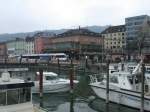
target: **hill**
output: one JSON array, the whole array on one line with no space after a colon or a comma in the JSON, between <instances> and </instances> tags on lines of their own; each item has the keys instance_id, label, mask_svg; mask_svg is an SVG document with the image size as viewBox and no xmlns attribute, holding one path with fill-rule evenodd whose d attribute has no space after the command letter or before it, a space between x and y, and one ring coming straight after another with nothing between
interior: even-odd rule
<instances>
[{"instance_id":1,"label":"hill","mask_svg":"<svg viewBox=\"0 0 150 112\"><path fill-rule=\"evenodd\" d=\"M38 32L45 32L51 34L55 33L56 34L60 34L70 29L61 29L59 30L45 30L41 31L27 32L21 33L7 34L0 34L0 42L2 42L10 40L14 40L16 38L25 38L27 36L32 36ZM86 28L94 32L99 33L101 32L109 26L86 26L88 27L84 27L82 28Z\"/></svg>"}]
</instances>

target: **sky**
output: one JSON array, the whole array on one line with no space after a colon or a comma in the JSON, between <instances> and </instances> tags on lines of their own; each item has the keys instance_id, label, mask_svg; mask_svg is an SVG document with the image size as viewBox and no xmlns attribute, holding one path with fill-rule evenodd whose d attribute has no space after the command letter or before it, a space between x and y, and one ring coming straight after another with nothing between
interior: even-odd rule
<instances>
[{"instance_id":1,"label":"sky","mask_svg":"<svg viewBox=\"0 0 150 112\"><path fill-rule=\"evenodd\" d=\"M5 33L29 32L33 31L46 30L58 29L67 28L76 28L79 26L83 27L84 26L89 26L96 25L100 26L109 25L117 25L124 24L125 22L125 18L128 17L140 15L150 15L150 0L0 0L0 34Z\"/></svg>"}]
</instances>

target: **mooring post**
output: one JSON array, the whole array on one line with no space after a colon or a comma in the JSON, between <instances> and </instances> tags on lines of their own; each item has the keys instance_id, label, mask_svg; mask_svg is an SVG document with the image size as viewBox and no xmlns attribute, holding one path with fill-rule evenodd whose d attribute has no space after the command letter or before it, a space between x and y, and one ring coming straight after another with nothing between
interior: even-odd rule
<instances>
[{"instance_id":1,"label":"mooring post","mask_svg":"<svg viewBox=\"0 0 150 112\"><path fill-rule=\"evenodd\" d=\"M20 55L19 63L21 64L22 62L22 55Z\"/></svg>"},{"instance_id":2,"label":"mooring post","mask_svg":"<svg viewBox=\"0 0 150 112\"><path fill-rule=\"evenodd\" d=\"M73 76L73 71L74 73L73 68L73 61L71 57L70 71L70 88L71 88L70 92L73 93L73 85L74 87L73 81L74 77Z\"/></svg>"},{"instance_id":3,"label":"mooring post","mask_svg":"<svg viewBox=\"0 0 150 112\"><path fill-rule=\"evenodd\" d=\"M70 95L70 112L74 112L74 94L72 92Z\"/></svg>"},{"instance_id":4,"label":"mooring post","mask_svg":"<svg viewBox=\"0 0 150 112\"><path fill-rule=\"evenodd\" d=\"M144 90L145 76L145 64L143 62L142 67L141 80L142 83L141 88L141 107L140 112L144 112Z\"/></svg>"},{"instance_id":5,"label":"mooring post","mask_svg":"<svg viewBox=\"0 0 150 112\"><path fill-rule=\"evenodd\" d=\"M58 57L57 61L58 69L58 75L60 75L60 61Z\"/></svg>"},{"instance_id":6,"label":"mooring post","mask_svg":"<svg viewBox=\"0 0 150 112\"><path fill-rule=\"evenodd\" d=\"M106 82L107 80L106 85L106 102L108 105L109 101L109 68L110 60L108 60L107 63L107 77Z\"/></svg>"},{"instance_id":7,"label":"mooring post","mask_svg":"<svg viewBox=\"0 0 150 112\"><path fill-rule=\"evenodd\" d=\"M41 68L39 71L39 93L41 99L43 96L43 70Z\"/></svg>"}]
</instances>

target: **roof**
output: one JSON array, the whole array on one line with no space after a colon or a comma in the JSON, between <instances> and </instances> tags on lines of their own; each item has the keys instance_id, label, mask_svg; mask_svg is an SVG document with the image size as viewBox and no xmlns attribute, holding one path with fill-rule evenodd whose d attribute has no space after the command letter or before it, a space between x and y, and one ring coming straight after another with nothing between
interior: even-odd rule
<instances>
[{"instance_id":1,"label":"roof","mask_svg":"<svg viewBox=\"0 0 150 112\"><path fill-rule=\"evenodd\" d=\"M33 37L51 37L55 36L55 33L51 32L37 32L36 35L35 33Z\"/></svg>"},{"instance_id":2,"label":"roof","mask_svg":"<svg viewBox=\"0 0 150 112\"><path fill-rule=\"evenodd\" d=\"M149 15L137 15L139 16L134 16L125 18L125 20L131 20L139 18L144 19L147 17L149 17Z\"/></svg>"},{"instance_id":3,"label":"roof","mask_svg":"<svg viewBox=\"0 0 150 112\"><path fill-rule=\"evenodd\" d=\"M15 38L15 39L7 41L6 42L6 43L17 42L22 41L26 41L22 38Z\"/></svg>"},{"instance_id":4,"label":"roof","mask_svg":"<svg viewBox=\"0 0 150 112\"><path fill-rule=\"evenodd\" d=\"M111 26L106 29L102 32L100 33L103 34L112 33L121 32L125 32L125 25L120 25L116 26Z\"/></svg>"},{"instance_id":5,"label":"roof","mask_svg":"<svg viewBox=\"0 0 150 112\"><path fill-rule=\"evenodd\" d=\"M30 87L34 86L34 83L33 82L29 82L19 83L15 82L17 83L12 83L4 84L0 84L0 90L9 89L14 89L21 88Z\"/></svg>"},{"instance_id":6,"label":"roof","mask_svg":"<svg viewBox=\"0 0 150 112\"><path fill-rule=\"evenodd\" d=\"M28 36L25 38L26 42L30 42L34 41L34 37L30 37Z\"/></svg>"},{"instance_id":7,"label":"roof","mask_svg":"<svg viewBox=\"0 0 150 112\"><path fill-rule=\"evenodd\" d=\"M73 36L78 35L89 36L100 37L101 36L100 33L96 33L91 31L87 29L83 29L82 27L82 29L80 28L78 29L71 29L61 34L59 34L55 37L62 37Z\"/></svg>"}]
</instances>

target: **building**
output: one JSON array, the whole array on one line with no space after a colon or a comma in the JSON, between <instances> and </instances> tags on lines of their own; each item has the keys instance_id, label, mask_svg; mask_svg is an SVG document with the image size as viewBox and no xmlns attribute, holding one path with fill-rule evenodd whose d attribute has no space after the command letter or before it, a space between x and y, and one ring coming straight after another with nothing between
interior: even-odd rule
<instances>
[{"instance_id":1,"label":"building","mask_svg":"<svg viewBox=\"0 0 150 112\"><path fill-rule=\"evenodd\" d=\"M49 38L45 37L35 37L34 43L35 47L34 45L35 53L38 54L44 53L44 49L45 50L47 45L51 43L49 43Z\"/></svg>"},{"instance_id":2,"label":"building","mask_svg":"<svg viewBox=\"0 0 150 112\"><path fill-rule=\"evenodd\" d=\"M150 21L148 21L143 25L142 30L142 35L139 37L143 37L141 39L141 45L142 43L141 49L141 53L145 56L145 60L147 63L150 62Z\"/></svg>"},{"instance_id":3,"label":"building","mask_svg":"<svg viewBox=\"0 0 150 112\"><path fill-rule=\"evenodd\" d=\"M6 44L7 50L7 54L10 56L21 55L26 53L26 51L25 40L20 38L16 38L15 40L7 41Z\"/></svg>"},{"instance_id":4,"label":"building","mask_svg":"<svg viewBox=\"0 0 150 112\"><path fill-rule=\"evenodd\" d=\"M112 56L112 59L113 61L121 58L122 55L124 55L126 46L126 36L125 29L125 25L121 25L117 26L111 26L103 31L101 34L104 39L104 50L105 54L108 54Z\"/></svg>"},{"instance_id":5,"label":"building","mask_svg":"<svg viewBox=\"0 0 150 112\"><path fill-rule=\"evenodd\" d=\"M140 41L139 41L141 37L141 30L145 22L146 23L148 21L150 21L150 16L146 15L139 15L141 16L137 16L125 18L126 33L127 37L127 45L128 43L127 48L127 52L129 60L130 59L135 59L139 58L137 57L140 51L138 50L140 49L139 46Z\"/></svg>"},{"instance_id":6,"label":"building","mask_svg":"<svg viewBox=\"0 0 150 112\"><path fill-rule=\"evenodd\" d=\"M140 15L142 16L137 16L125 18L125 22L126 32L127 38L128 40L132 40L136 38L137 37L138 37L139 32L141 28L141 27L145 21L149 21L150 20L150 16L146 15Z\"/></svg>"},{"instance_id":7,"label":"building","mask_svg":"<svg viewBox=\"0 0 150 112\"><path fill-rule=\"evenodd\" d=\"M45 50L45 52L56 52L66 53L70 56L72 56L77 59L78 59L83 55L87 55L91 57L92 57L97 54L101 55L100 54L102 49L102 45L103 41L100 34L98 33L93 32L88 30L89 29L84 29L78 28L80 29L72 29L67 31L52 38L50 38L50 43Z\"/></svg>"},{"instance_id":8,"label":"building","mask_svg":"<svg viewBox=\"0 0 150 112\"><path fill-rule=\"evenodd\" d=\"M7 54L6 43L0 43L0 62L5 60L7 58Z\"/></svg>"},{"instance_id":9,"label":"building","mask_svg":"<svg viewBox=\"0 0 150 112\"><path fill-rule=\"evenodd\" d=\"M48 47L46 46L50 44L49 40L50 42L49 38L52 37L56 36L55 35L54 33L44 32L40 32L36 33L33 37L34 37L34 45L35 53L40 54L40 53L44 53L44 49L48 49L45 47Z\"/></svg>"},{"instance_id":10,"label":"building","mask_svg":"<svg viewBox=\"0 0 150 112\"><path fill-rule=\"evenodd\" d=\"M25 42L26 42L25 47L26 45L26 54L34 54L35 52L34 38L35 37L26 37Z\"/></svg>"}]
</instances>

